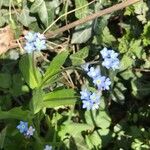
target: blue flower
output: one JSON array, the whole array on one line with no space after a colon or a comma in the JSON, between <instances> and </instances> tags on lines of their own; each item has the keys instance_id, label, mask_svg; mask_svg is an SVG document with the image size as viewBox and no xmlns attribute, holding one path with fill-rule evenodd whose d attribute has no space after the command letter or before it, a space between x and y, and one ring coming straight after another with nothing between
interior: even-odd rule
<instances>
[{"instance_id":1,"label":"blue flower","mask_svg":"<svg viewBox=\"0 0 150 150\"><path fill-rule=\"evenodd\" d=\"M112 68L113 70L118 69L119 69L119 65L120 63L118 58L115 59L108 58L104 59L104 61L102 63L102 65L106 67L108 69Z\"/></svg>"},{"instance_id":2,"label":"blue flower","mask_svg":"<svg viewBox=\"0 0 150 150\"><path fill-rule=\"evenodd\" d=\"M46 40L46 36L45 38L44 34L36 33L37 38L41 40Z\"/></svg>"},{"instance_id":3,"label":"blue flower","mask_svg":"<svg viewBox=\"0 0 150 150\"><path fill-rule=\"evenodd\" d=\"M92 104L91 105L91 109L94 110L99 108L100 100L100 93L98 93L95 92L90 96L90 100Z\"/></svg>"},{"instance_id":4,"label":"blue flower","mask_svg":"<svg viewBox=\"0 0 150 150\"><path fill-rule=\"evenodd\" d=\"M110 50L109 50L105 47L106 48L102 48L104 49L100 51L102 52L100 52L104 60L106 58L110 58L114 59L118 57L118 53L114 52L116 51Z\"/></svg>"},{"instance_id":5,"label":"blue flower","mask_svg":"<svg viewBox=\"0 0 150 150\"><path fill-rule=\"evenodd\" d=\"M89 70L89 63L84 63L86 64L81 65L81 67L84 71L88 72Z\"/></svg>"},{"instance_id":6,"label":"blue flower","mask_svg":"<svg viewBox=\"0 0 150 150\"><path fill-rule=\"evenodd\" d=\"M112 50L107 50L109 49L105 48L100 52L102 56L102 57L104 60L102 63L102 65L108 69L114 69L112 70L119 69L119 63L120 63L118 58L116 57L118 57L118 53L116 53L116 52Z\"/></svg>"},{"instance_id":7,"label":"blue flower","mask_svg":"<svg viewBox=\"0 0 150 150\"><path fill-rule=\"evenodd\" d=\"M100 68L99 67L93 68L95 67L90 67L89 72L87 73L89 77L93 78L93 79L98 76L100 75Z\"/></svg>"},{"instance_id":8,"label":"blue flower","mask_svg":"<svg viewBox=\"0 0 150 150\"><path fill-rule=\"evenodd\" d=\"M111 83L110 79L105 77L106 76L100 76L96 77L93 81L93 82L98 88L98 90L109 90L109 85L110 87Z\"/></svg>"},{"instance_id":9,"label":"blue flower","mask_svg":"<svg viewBox=\"0 0 150 150\"><path fill-rule=\"evenodd\" d=\"M17 128L20 132L21 133L26 133L28 129L28 123L26 122L20 121L20 123L17 127Z\"/></svg>"},{"instance_id":10,"label":"blue flower","mask_svg":"<svg viewBox=\"0 0 150 150\"><path fill-rule=\"evenodd\" d=\"M29 32L25 35L25 39L28 41L26 42L34 42L37 36L36 33L30 32Z\"/></svg>"},{"instance_id":11,"label":"blue flower","mask_svg":"<svg viewBox=\"0 0 150 150\"><path fill-rule=\"evenodd\" d=\"M29 136L27 137L33 136L33 134L35 131L35 129L31 126L30 126L27 131L25 135Z\"/></svg>"},{"instance_id":12,"label":"blue flower","mask_svg":"<svg viewBox=\"0 0 150 150\"><path fill-rule=\"evenodd\" d=\"M107 58L108 56L108 52L109 52L106 47L104 48L100 51L101 54L103 59Z\"/></svg>"},{"instance_id":13,"label":"blue flower","mask_svg":"<svg viewBox=\"0 0 150 150\"><path fill-rule=\"evenodd\" d=\"M99 108L100 100L100 94L98 93L91 93L90 91L86 90L83 92L84 91L79 92L82 93L81 97L82 103L82 105L83 103L82 108L86 108L88 110L92 110L90 109L94 110Z\"/></svg>"},{"instance_id":14,"label":"blue flower","mask_svg":"<svg viewBox=\"0 0 150 150\"><path fill-rule=\"evenodd\" d=\"M52 146L48 145L46 145L44 149L45 150L52 150Z\"/></svg>"},{"instance_id":15,"label":"blue flower","mask_svg":"<svg viewBox=\"0 0 150 150\"><path fill-rule=\"evenodd\" d=\"M81 93L80 91L81 97L81 99L84 100L89 100L89 98L91 94L91 92L86 89L82 89Z\"/></svg>"},{"instance_id":16,"label":"blue flower","mask_svg":"<svg viewBox=\"0 0 150 150\"><path fill-rule=\"evenodd\" d=\"M37 38L34 43L35 49L39 51L42 50L46 49L46 41L45 40L41 40L38 38Z\"/></svg>"},{"instance_id":17,"label":"blue flower","mask_svg":"<svg viewBox=\"0 0 150 150\"><path fill-rule=\"evenodd\" d=\"M110 88L109 87L111 84L111 82L109 78L106 78L106 79L103 86L103 90L109 90Z\"/></svg>"},{"instance_id":18,"label":"blue flower","mask_svg":"<svg viewBox=\"0 0 150 150\"><path fill-rule=\"evenodd\" d=\"M39 33L28 32L26 36L25 35L26 43L24 49L25 49L27 53L32 53L34 51L38 51L46 49L46 39L44 35Z\"/></svg>"},{"instance_id":19,"label":"blue flower","mask_svg":"<svg viewBox=\"0 0 150 150\"><path fill-rule=\"evenodd\" d=\"M92 102L89 100L83 100L82 103L83 103L82 108L86 108L87 110L91 110L92 106Z\"/></svg>"},{"instance_id":20,"label":"blue flower","mask_svg":"<svg viewBox=\"0 0 150 150\"><path fill-rule=\"evenodd\" d=\"M119 69L119 66L120 62L118 58L117 58L113 60L112 63L112 68L113 70L118 69Z\"/></svg>"},{"instance_id":21,"label":"blue flower","mask_svg":"<svg viewBox=\"0 0 150 150\"><path fill-rule=\"evenodd\" d=\"M106 77L104 76L99 76L95 78L94 78L93 82L95 86L96 85L98 88L98 90L102 90L104 85L104 83L106 79Z\"/></svg>"},{"instance_id":22,"label":"blue flower","mask_svg":"<svg viewBox=\"0 0 150 150\"><path fill-rule=\"evenodd\" d=\"M26 43L25 47L23 48L25 49L27 53L32 53L35 49L35 47L33 43Z\"/></svg>"}]
</instances>

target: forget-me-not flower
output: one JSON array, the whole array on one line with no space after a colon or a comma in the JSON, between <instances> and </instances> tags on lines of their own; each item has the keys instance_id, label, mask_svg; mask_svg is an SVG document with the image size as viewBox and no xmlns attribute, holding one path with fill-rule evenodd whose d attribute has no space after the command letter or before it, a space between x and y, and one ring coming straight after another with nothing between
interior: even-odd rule
<instances>
[{"instance_id":1,"label":"forget-me-not flower","mask_svg":"<svg viewBox=\"0 0 150 150\"><path fill-rule=\"evenodd\" d=\"M111 83L110 79L105 76L100 76L96 77L93 81L93 82L98 88L98 90L109 90L109 87Z\"/></svg>"},{"instance_id":2,"label":"forget-me-not flower","mask_svg":"<svg viewBox=\"0 0 150 150\"><path fill-rule=\"evenodd\" d=\"M81 67L84 71L88 72L89 70L89 63L84 63L86 64L81 65Z\"/></svg>"},{"instance_id":3,"label":"forget-me-not flower","mask_svg":"<svg viewBox=\"0 0 150 150\"><path fill-rule=\"evenodd\" d=\"M91 92L89 91L85 88L81 90L83 91L80 92L81 96L81 99L84 100L88 100L91 94Z\"/></svg>"},{"instance_id":4,"label":"forget-me-not flower","mask_svg":"<svg viewBox=\"0 0 150 150\"><path fill-rule=\"evenodd\" d=\"M50 145L46 145L44 149L45 150L52 150L52 146Z\"/></svg>"},{"instance_id":5,"label":"forget-me-not flower","mask_svg":"<svg viewBox=\"0 0 150 150\"><path fill-rule=\"evenodd\" d=\"M116 52L112 50L108 50L107 48L103 48L105 49L101 50L101 52L100 52L102 56L102 57L104 60L102 63L102 65L108 69L114 69L112 70L119 69L119 63L120 63L118 58L116 57L118 57L118 53L116 53Z\"/></svg>"},{"instance_id":6,"label":"forget-me-not flower","mask_svg":"<svg viewBox=\"0 0 150 150\"><path fill-rule=\"evenodd\" d=\"M82 108L86 108L88 110L92 110L90 109L94 110L99 108L100 100L100 94L98 93L91 93L91 92L87 90L83 92L79 92L81 93L81 97L82 103L83 103ZM84 95L86 96L83 96Z\"/></svg>"},{"instance_id":7,"label":"forget-me-not flower","mask_svg":"<svg viewBox=\"0 0 150 150\"><path fill-rule=\"evenodd\" d=\"M35 49L39 51L42 50L46 49L46 41L45 40L41 40L37 38L34 43Z\"/></svg>"},{"instance_id":8,"label":"forget-me-not flower","mask_svg":"<svg viewBox=\"0 0 150 150\"><path fill-rule=\"evenodd\" d=\"M17 127L17 128L20 132L21 133L26 133L28 129L28 123L26 122L20 121L20 123Z\"/></svg>"},{"instance_id":9,"label":"forget-me-not flower","mask_svg":"<svg viewBox=\"0 0 150 150\"><path fill-rule=\"evenodd\" d=\"M35 131L35 129L31 126L30 126L27 131L26 134L28 137L33 136L33 134Z\"/></svg>"},{"instance_id":10,"label":"forget-me-not flower","mask_svg":"<svg viewBox=\"0 0 150 150\"><path fill-rule=\"evenodd\" d=\"M25 36L25 39L29 42L34 42L35 41L37 37L36 33L32 32L28 32Z\"/></svg>"},{"instance_id":11,"label":"forget-me-not flower","mask_svg":"<svg viewBox=\"0 0 150 150\"><path fill-rule=\"evenodd\" d=\"M89 72L87 73L89 77L93 78L93 79L98 76L100 75L100 68L99 67L93 68L95 67L90 67Z\"/></svg>"},{"instance_id":12,"label":"forget-me-not flower","mask_svg":"<svg viewBox=\"0 0 150 150\"><path fill-rule=\"evenodd\" d=\"M24 48L27 53L32 53L34 51L40 51L46 49L46 39L44 35L39 33L28 32L25 36L26 43Z\"/></svg>"},{"instance_id":13,"label":"forget-me-not flower","mask_svg":"<svg viewBox=\"0 0 150 150\"><path fill-rule=\"evenodd\" d=\"M91 99L87 100L82 100L83 106L82 104L82 108L84 108L88 110L91 110L92 106L92 102L89 100Z\"/></svg>"},{"instance_id":14,"label":"forget-me-not flower","mask_svg":"<svg viewBox=\"0 0 150 150\"><path fill-rule=\"evenodd\" d=\"M24 48L28 53L32 53L35 49L35 47L33 43L26 43L25 47Z\"/></svg>"}]
</instances>

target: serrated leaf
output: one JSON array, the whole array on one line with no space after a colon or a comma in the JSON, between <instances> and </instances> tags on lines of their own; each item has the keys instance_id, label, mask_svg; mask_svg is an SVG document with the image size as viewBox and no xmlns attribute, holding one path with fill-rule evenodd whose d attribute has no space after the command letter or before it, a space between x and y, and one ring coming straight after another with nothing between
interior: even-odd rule
<instances>
[{"instance_id":1,"label":"serrated leaf","mask_svg":"<svg viewBox=\"0 0 150 150\"><path fill-rule=\"evenodd\" d=\"M114 42L116 41L115 37L111 34L108 27L105 27L102 33L101 37L103 42L109 45L113 44L111 43Z\"/></svg>"},{"instance_id":2,"label":"serrated leaf","mask_svg":"<svg viewBox=\"0 0 150 150\"><path fill-rule=\"evenodd\" d=\"M92 21L85 23L82 25L76 27L72 37L71 42L73 44L79 44L84 43L88 41L92 35Z\"/></svg>"},{"instance_id":3,"label":"serrated leaf","mask_svg":"<svg viewBox=\"0 0 150 150\"><path fill-rule=\"evenodd\" d=\"M141 40L134 40L130 42L130 46L129 51L133 53L136 57L140 59L142 57L142 53L144 53L144 51L142 51L143 49L141 45Z\"/></svg>"},{"instance_id":4,"label":"serrated leaf","mask_svg":"<svg viewBox=\"0 0 150 150\"><path fill-rule=\"evenodd\" d=\"M147 19L146 21L146 14L149 9L146 3L142 1L137 3L134 5L134 7L135 11L134 11L137 15L138 20L142 22L143 24L146 23Z\"/></svg>"},{"instance_id":5,"label":"serrated leaf","mask_svg":"<svg viewBox=\"0 0 150 150\"><path fill-rule=\"evenodd\" d=\"M123 38L118 39L119 43L119 48L118 48L120 53L124 53L128 51L129 47L129 42L126 36L126 35L122 37Z\"/></svg>"},{"instance_id":6,"label":"serrated leaf","mask_svg":"<svg viewBox=\"0 0 150 150\"><path fill-rule=\"evenodd\" d=\"M85 61L84 60L87 56L88 58L89 50L87 47L84 48L75 53L71 55L70 54L70 58L72 61L73 66L74 65L78 65L84 63Z\"/></svg>"},{"instance_id":7,"label":"serrated leaf","mask_svg":"<svg viewBox=\"0 0 150 150\"><path fill-rule=\"evenodd\" d=\"M79 10L75 11L75 16L79 19L86 17L89 12L88 7L88 6L85 7ZM88 4L87 0L75 0L76 9L77 8L79 8L84 6Z\"/></svg>"},{"instance_id":8,"label":"serrated leaf","mask_svg":"<svg viewBox=\"0 0 150 150\"><path fill-rule=\"evenodd\" d=\"M132 67L132 64L134 60L128 56L126 55L124 55L121 60L121 63L120 70L125 70Z\"/></svg>"},{"instance_id":9,"label":"serrated leaf","mask_svg":"<svg viewBox=\"0 0 150 150\"><path fill-rule=\"evenodd\" d=\"M146 46L150 45L150 21L149 20L145 26L144 25L143 37L142 35L143 41L144 46Z\"/></svg>"}]
</instances>

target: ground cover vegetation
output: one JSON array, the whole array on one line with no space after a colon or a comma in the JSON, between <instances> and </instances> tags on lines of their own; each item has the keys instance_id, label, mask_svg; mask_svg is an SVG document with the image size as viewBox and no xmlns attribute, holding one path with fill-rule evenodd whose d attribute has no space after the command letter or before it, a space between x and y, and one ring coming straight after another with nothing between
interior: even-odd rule
<instances>
[{"instance_id":1,"label":"ground cover vegetation","mask_svg":"<svg viewBox=\"0 0 150 150\"><path fill-rule=\"evenodd\" d=\"M150 91L150 1L146 0L51 0L0 0L0 149L5 150L104 150L146 150L150 149Z\"/></svg>"}]
</instances>

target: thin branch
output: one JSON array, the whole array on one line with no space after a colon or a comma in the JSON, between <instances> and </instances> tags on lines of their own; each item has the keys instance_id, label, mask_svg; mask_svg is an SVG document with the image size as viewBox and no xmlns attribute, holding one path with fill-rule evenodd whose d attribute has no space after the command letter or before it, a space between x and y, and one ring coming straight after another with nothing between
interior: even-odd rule
<instances>
[{"instance_id":1,"label":"thin branch","mask_svg":"<svg viewBox=\"0 0 150 150\"><path fill-rule=\"evenodd\" d=\"M94 0L89 3L83 6L70 11L66 13L65 13L57 18L54 22L47 27L43 33L44 35L55 23L63 17L68 15L74 12L84 8L85 7L86 7L96 1Z\"/></svg>"},{"instance_id":2,"label":"thin branch","mask_svg":"<svg viewBox=\"0 0 150 150\"><path fill-rule=\"evenodd\" d=\"M80 19L69 24L62 27L58 29L53 32L51 32L44 35L48 38L49 38L63 32L75 27L82 24L92 20L94 19L102 16L113 12L124 8L133 4L142 0L128 0L126 1L125 1L121 3L117 4L113 6L97 12L93 14L86 17L87 18Z\"/></svg>"},{"instance_id":3,"label":"thin branch","mask_svg":"<svg viewBox=\"0 0 150 150\"><path fill-rule=\"evenodd\" d=\"M115 5L113 6L100 11L86 17L87 18L80 19L76 21L66 25L58 29L53 32L52 31L46 34L45 35L47 39L57 35L58 34L68 30L82 24L94 19L102 16L113 12L124 8L133 4L142 0L127 0L123 2ZM11 47L9 49L18 47L18 45L16 45L16 42L13 46L12 44ZM23 41L24 39L24 37L19 38L20 41Z\"/></svg>"}]
</instances>

